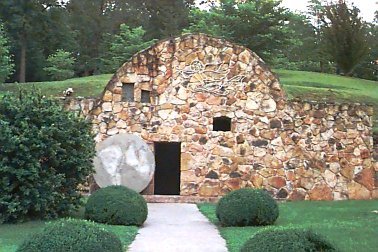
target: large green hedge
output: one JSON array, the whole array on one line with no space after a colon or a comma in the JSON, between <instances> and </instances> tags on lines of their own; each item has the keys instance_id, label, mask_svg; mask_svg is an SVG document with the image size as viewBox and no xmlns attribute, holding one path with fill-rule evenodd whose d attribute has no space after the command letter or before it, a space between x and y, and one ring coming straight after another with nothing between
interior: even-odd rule
<instances>
[{"instance_id":1,"label":"large green hedge","mask_svg":"<svg viewBox=\"0 0 378 252\"><path fill-rule=\"evenodd\" d=\"M0 222L12 222L21 221L31 218L49 218L64 214L80 204L80 194L76 191L78 184L84 182L86 178L93 170L92 160L95 153L95 145L91 131L91 125L85 120L70 112L65 111L58 101L44 97L37 91L27 92L21 91L17 96L9 94L0 99L0 213Z\"/></svg>"},{"instance_id":2,"label":"large green hedge","mask_svg":"<svg viewBox=\"0 0 378 252\"><path fill-rule=\"evenodd\" d=\"M279 210L276 202L265 190L246 188L233 191L221 198L218 203L216 209L216 215L222 225L227 226L256 226L273 224L279 215Z\"/></svg>"},{"instance_id":3,"label":"large green hedge","mask_svg":"<svg viewBox=\"0 0 378 252\"><path fill-rule=\"evenodd\" d=\"M122 245L120 239L114 234L99 227L94 223L82 220L68 219L48 224L45 229L24 241L18 249L17 252L70 252L98 252L102 251L111 252L122 252Z\"/></svg>"},{"instance_id":4,"label":"large green hedge","mask_svg":"<svg viewBox=\"0 0 378 252\"><path fill-rule=\"evenodd\" d=\"M140 226L145 222L148 213L147 204L144 198L138 193L124 186L110 186L98 190L90 196L85 207L85 218L96 222L117 225L135 225Z\"/></svg>"}]
</instances>

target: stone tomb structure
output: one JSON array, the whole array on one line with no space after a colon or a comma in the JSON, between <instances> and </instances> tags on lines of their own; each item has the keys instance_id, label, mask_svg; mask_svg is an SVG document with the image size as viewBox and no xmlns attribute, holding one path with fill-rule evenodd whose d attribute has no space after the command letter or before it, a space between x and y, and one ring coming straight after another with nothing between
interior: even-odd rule
<instances>
[{"instance_id":1,"label":"stone tomb structure","mask_svg":"<svg viewBox=\"0 0 378 252\"><path fill-rule=\"evenodd\" d=\"M372 107L358 104L331 104L300 101L288 101L277 78L258 56L247 48L219 39L200 34L190 34L164 40L135 55L118 70L106 87L100 99L88 113L92 120L97 143L111 136L122 133L134 134L143 138L155 154L156 166L154 178L144 193L151 194L216 197L235 189L247 187L264 188L278 198L296 200L328 200L377 198L377 191L374 181L375 173L372 155L373 148L372 129Z\"/></svg>"}]
</instances>

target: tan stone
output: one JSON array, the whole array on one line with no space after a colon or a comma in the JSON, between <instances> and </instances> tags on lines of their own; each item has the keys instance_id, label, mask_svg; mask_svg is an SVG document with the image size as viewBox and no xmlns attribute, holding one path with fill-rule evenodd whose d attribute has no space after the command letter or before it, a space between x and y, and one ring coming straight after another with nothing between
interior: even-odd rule
<instances>
[{"instance_id":1,"label":"tan stone","mask_svg":"<svg viewBox=\"0 0 378 252\"><path fill-rule=\"evenodd\" d=\"M263 177L259 176L261 175L256 174L252 175L251 180L251 181L256 188L258 188L262 187L263 183Z\"/></svg>"},{"instance_id":2,"label":"tan stone","mask_svg":"<svg viewBox=\"0 0 378 252\"><path fill-rule=\"evenodd\" d=\"M103 99L103 101L107 102L111 102L113 99L113 93L111 91L107 90L106 90L102 99Z\"/></svg>"},{"instance_id":3,"label":"tan stone","mask_svg":"<svg viewBox=\"0 0 378 252\"><path fill-rule=\"evenodd\" d=\"M319 184L321 185L315 185L313 189L309 191L309 196L311 200L333 200L333 195L332 191L328 186L324 184Z\"/></svg>"},{"instance_id":4,"label":"tan stone","mask_svg":"<svg viewBox=\"0 0 378 252\"><path fill-rule=\"evenodd\" d=\"M348 197L349 199L362 200L366 200L371 198L371 193L367 188L356 182L352 181L353 182L348 183L347 187L348 193Z\"/></svg>"},{"instance_id":5,"label":"tan stone","mask_svg":"<svg viewBox=\"0 0 378 252\"><path fill-rule=\"evenodd\" d=\"M220 187L219 182L205 181L200 187L198 192L199 196L204 197L215 197L219 195Z\"/></svg>"},{"instance_id":6,"label":"tan stone","mask_svg":"<svg viewBox=\"0 0 378 252\"><path fill-rule=\"evenodd\" d=\"M210 96L210 97L206 99L206 103L210 105L220 105L222 100L222 98L218 96Z\"/></svg>"}]
</instances>

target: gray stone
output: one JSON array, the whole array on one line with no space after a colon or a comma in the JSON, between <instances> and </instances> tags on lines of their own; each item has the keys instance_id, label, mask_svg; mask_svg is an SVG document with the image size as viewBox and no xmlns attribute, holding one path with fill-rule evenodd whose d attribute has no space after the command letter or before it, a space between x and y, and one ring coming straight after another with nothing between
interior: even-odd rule
<instances>
[{"instance_id":1,"label":"gray stone","mask_svg":"<svg viewBox=\"0 0 378 252\"><path fill-rule=\"evenodd\" d=\"M153 176L155 168L155 162L153 153L145 142L139 136L128 134L119 134L110 137L97 145L97 154L94 160L95 170L94 179L101 188L112 185L122 185L139 192L146 188Z\"/></svg>"}]
</instances>

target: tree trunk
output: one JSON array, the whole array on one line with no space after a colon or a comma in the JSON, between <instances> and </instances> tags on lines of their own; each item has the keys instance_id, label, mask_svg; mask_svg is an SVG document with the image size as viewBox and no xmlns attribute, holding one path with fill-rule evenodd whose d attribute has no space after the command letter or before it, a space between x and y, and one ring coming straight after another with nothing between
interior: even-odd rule
<instances>
[{"instance_id":1,"label":"tree trunk","mask_svg":"<svg viewBox=\"0 0 378 252\"><path fill-rule=\"evenodd\" d=\"M26 41L26 37L24 36L22 36L21 41L21 45L20 62L19 78L19 82L22 83L24 83L26 79L25 80L26 72L26 46L27 48Z\"/></svg>"}]
</instances>

